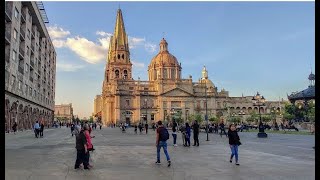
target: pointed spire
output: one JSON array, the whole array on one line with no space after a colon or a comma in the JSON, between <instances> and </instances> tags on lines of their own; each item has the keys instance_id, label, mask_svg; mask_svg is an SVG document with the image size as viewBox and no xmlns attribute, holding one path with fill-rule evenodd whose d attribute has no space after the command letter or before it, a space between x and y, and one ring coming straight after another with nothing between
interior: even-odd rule
<instances>
[{"instance_id":1,"label":"pointed spire","mask_svg":"<svg viewBox=\"0 0 320 180\"><path fill-rule=\"evenodd\" d=\"M206 69L206 68L205 64L202 71L202 79L208 79L208 73Z\"/></svg>"},{"instance_id":2,"label":"pointed spire","mask_svg":"<svg viewBox=\"0 0 320 180\"><path fill-rule=\"evenodd\" d=\"M114 37L114 44L116 49L118 49L118 47L123 46L126 48L128 46L127 35L126 35L124 23L121 9L119 8L117 12L116 25L115 24Z\"/></svg>"}]
</instances>

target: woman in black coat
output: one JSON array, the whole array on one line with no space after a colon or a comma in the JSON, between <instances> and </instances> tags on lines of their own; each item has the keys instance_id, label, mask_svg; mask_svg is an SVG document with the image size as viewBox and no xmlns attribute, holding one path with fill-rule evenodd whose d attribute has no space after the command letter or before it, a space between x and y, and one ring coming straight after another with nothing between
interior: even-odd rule
<instances>
[{"instance_id":1,"label":"woman in black coat","mask_svg":"<svg viewBox=\"0 0 320 180\"><path fill-rule=\"evenodd\" d=\"M233 156L235 156L236 165L241 165L238 162L238 146L241 145L240 140L240 139L236 130L236 128L234 124L231 124L229 127L228 133L229 143L231 151L230 163L232 163Z\"/></svg>"}]
</instances>

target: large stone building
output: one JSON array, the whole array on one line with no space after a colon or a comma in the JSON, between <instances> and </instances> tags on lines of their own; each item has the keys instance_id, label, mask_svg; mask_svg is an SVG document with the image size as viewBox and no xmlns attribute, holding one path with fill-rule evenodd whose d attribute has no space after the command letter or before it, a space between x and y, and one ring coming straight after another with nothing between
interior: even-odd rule
<instances>
[{"instance_id":1,"label":"large stone building","mask_svg":"<svg viewBox=\"0 0 320 180\"><path fill-rule=\"evenodd\" d=\"M252 111L258 112L257 107L253 107L252 100L252 96L244 97L229 97L229 92L223 89L219 91L212 81L208 78L208 70L204 67L202 71L202 78L197 82L193 82L192 77L184 79L181 76L182 67L177 58L169 52L168 43L164 38L160 41L158 54L152 59L148 67L148 81L134 80L132 77L132 64L130 58L128 39L125 28L121 10L119 9L117 13L115 28L113 36L111 38L108 53L108 60L106 65L101 97L97 96L95 100L95 114L99 113L98 106L100 109L102 121L105 124L124 122L131 124L143 121L149 123L160 120L168 121L173 116L179 115L184 120L189 120L191 115L198 114L204 117L206 110L209 117L212 115L221 116L227 116L232 113L239 113L240 111L244 114L248 114ZM261 112L265 113L269 111L272 106L280 109L283 103L268 101L264 107L261 107Z\"/></svg>"},{"instance_id":2,"label":"large stone building","mask_svg":"<svg viewBox=\"0 0 320 180\"><path fill-rule=\"evenodd\" d=\"M5 127L7 132L11 128L14 122L17 122L19 129L26 129L31 128L33 123L37 120L42 120L46 125L51 123L53 119L55 92L56 60L56 53L46 27L47 19L42 2L36 2L6 1L5 4Z\"/></svg>"},{"instance_id":3,"label":"large stone building","mask_svg":"<svg viewBox=\"0 0 320 180\"><path fill-rule=\"evenodd\" d=\"M54 118L58 120L58 121L71 122L74 116L73 115L73 110L72 103L67 104L55 105L55 107Z\"/></svg>"}]
</instances>

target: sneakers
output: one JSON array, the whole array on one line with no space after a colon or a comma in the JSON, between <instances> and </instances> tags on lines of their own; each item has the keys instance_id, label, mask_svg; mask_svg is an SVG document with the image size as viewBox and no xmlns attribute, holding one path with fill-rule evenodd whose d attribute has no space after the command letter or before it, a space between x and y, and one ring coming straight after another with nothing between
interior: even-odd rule
<instances>
[{"instance_id":1,"label":"sneakers","mask_svg":"<svg viewBox=\"0 0 320 180\"><path fill-rule=\"evenodd\" d=\"M237 162L235 165L239 166L240 164Z\"/></svg>"},{"instance_id":2,"label":"sneakers","mask_svg":"<svg viewBox=\"0 0 320 180\"><path fill-rule=\"evenodd\" d=\"M230 163L232 163L232 160L230 158Z\"/></svg>"},{"instance_id":3,"label":"sneakers","mask_svg":"<svg viewBox=\"0 0 320 180\"><path fill-rule=\"evenodd\" d=\"M168 167L172 166L171 165L171 161L169 159L168 163Z\"/></svg>"},{"instance_id":4,"label":"sneakers","mask_svg":"<svg viewBox=\"0 0 320 180\"><path fill-rule=\"evenodd\" d=\"M156 161L155 164L160 165L162 163L160 161Z\"/></svg>"},{"instance_id":5,"label":"sneakers","mask_svg":"<svg viewBox=\"0 0 320 180\"><path fill-rule=\"evenodd\" d=\"M176 147L179 145L175 144L173 145Z\"/></svg>"}]
</instances>

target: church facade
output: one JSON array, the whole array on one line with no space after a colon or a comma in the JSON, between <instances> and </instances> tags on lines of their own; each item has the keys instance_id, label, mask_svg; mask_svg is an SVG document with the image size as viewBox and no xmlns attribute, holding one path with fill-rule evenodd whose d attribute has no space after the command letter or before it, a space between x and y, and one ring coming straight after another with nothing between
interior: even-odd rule
<instances>
[{"instance_id":1,"label":"church facade","mask_svg":"<svg viewBox=\"0 0 320 180\"><path fill-rule=\"evenodd\" d=\"M114 33L110 40L110 44L108 52L108 60L106 65L102 91L101 95L97 95L94 101L95 103L94 114L98 114L104 125L123 123L133 124L142 122L150 124L159 120L169 122L172 118L177 116L187 122L193 115L198 114L205 118L206 112L209 117L214 115L219 117L241 112L244 115L248 115L252 111L258 112L257 107L253 107L251 100L253 96L229 97L229 92L223 89L219 91L209 78L207 68L203 67L201 79L197 82L193 82L191 75L186 79L181 78L182 67L177 58L169 52L168 43L163 37L159 44L159 51L157 55L153 57L148 67L148 81L134 80L132 76L132 64L130 58L128 39L125 28L121 10L118 8ZM265 107L261 107L261 113L267 113L272 108L282 109L284 101L267 101Z\"/></svg>"}]
</instances>

